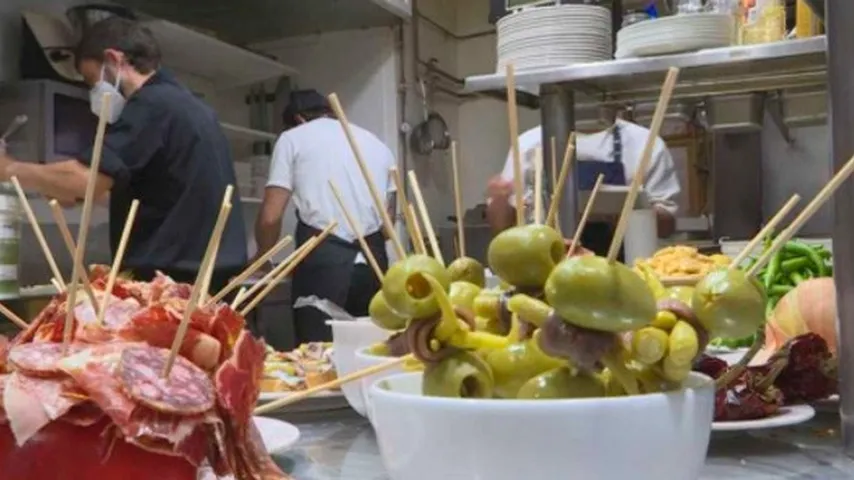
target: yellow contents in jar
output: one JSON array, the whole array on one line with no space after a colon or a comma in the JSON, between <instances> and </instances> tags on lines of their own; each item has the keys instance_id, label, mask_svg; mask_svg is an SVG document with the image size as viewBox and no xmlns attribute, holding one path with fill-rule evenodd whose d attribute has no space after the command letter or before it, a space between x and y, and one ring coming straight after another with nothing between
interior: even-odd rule
<instances>
[{"instance_id":1,"label":"yellow contents in jar","mask_svg":"<svg viewBox=\"0 0 854 480\"><path fill-rule=\"evenodd\" d=\"M660 277L690 277L704 275L717 268L729 266L732 260L728 256L717 254L708 256L700 253L696 248L687 246L671 246L662 249L655 253L652 258L637 260L636 263L646 266Z\"/></svg>"}]
</instances>

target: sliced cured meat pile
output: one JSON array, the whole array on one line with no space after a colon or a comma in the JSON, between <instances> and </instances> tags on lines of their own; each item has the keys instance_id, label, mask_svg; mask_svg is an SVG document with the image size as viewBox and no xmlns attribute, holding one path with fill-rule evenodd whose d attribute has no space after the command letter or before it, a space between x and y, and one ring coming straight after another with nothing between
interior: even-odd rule
<instances>
[{"instance_id":1,"label":"sliced cured meat pile","mask_svg":"<svg viewBox=\"0 0 854 480\"><path fill-rule=\"evenodd\" d=\"M190 326L168 376L163 376L169 352L186 307L191 287L160 274L150 283L119 278L110 294L104 292L109 269L96 265L90 274L97 300L109 296L103 324L98 323L97 309L85 295L73 308L72 342L66 347L61 344L68 305L65 295L57 295L8 346L0 345L0 476L3 480L56 479L60 471L64 480L86 480L97 478L195 480L200 464L210 463L218 475L243 480L273 480L289 478L270 460L251 417L257 401L267 346L244 330L245 319L223 303L195 309L190 317Z\"/></svg>"}]
</instances>

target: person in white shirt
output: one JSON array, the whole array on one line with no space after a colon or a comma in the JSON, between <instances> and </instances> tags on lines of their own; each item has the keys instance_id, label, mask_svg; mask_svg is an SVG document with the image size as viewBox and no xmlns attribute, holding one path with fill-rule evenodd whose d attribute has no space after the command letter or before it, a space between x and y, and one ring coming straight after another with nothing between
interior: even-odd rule
<instances>
[{"instance_id":1,"label":"person in white shirt","mask_svg":"<svg viewBox=\"0 0 854 480\"><path fill-rule=\"evenodd\" d=\"M613 185L628 185L636 172L650 131L641 126L618 118L611 127L598 133L577 136L576 145L577 164L573 167L579 191L591 190L599 174L605 174L604 184ZM673 160L663 140L658 137L642 187L656 211L659 237L669 237L675 230L676 199L681 191ZM489 180L488 193L487 219L496 234L515 224L514 172L512 154L508 154L503 172ZM526 212L530 215L533 211L533 165L536 148L542 145L542 129L538 126L523 133L519 138L524 179ZM613 234L612 222L589 222L582 235L582 246L600 255L606 254ZM544 199L544 204L548 205L548 199Z\"/></svg>"},{"instance_id":2,"label":"person in white shirt","mask_svg":"<svg viewBox=\"0 0 854 480\"><path fill-rule=\"evenodd\" d=\"M388 263L381 217L374 207L370 193L342 128L324 97L314 90L302 90L291 93L290 103L283 114L286 128L277 141L273 153L269 176L255 229L258 253L268 251L279 239L283 215L289 203L293 199L298 221L295 236L298 247L336 220L338 227L295 270L292 280L292 300L313 295L331 301L355 316L367 316L369 302L381 284L366 264L355 235L349 228L329 185L331 180L340 191L348 210L357 221L372 252L384 271ZM353 134L381 195L385 196L392 219L396 210L395 188L389 173L396 160L390 149L371 132L351 124ZM294 309L296 335L299 342L331 341L331 331L325 323L326 315L313 307Z\"/></svg>"}]
</instances>

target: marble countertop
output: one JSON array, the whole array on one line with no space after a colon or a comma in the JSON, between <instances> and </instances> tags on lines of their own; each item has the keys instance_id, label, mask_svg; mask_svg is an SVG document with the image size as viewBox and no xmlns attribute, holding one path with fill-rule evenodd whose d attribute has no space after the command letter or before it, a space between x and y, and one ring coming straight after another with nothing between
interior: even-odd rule
<instances>
[{"instance_id":1,"label":"marble countertop","mask_svg":"<svg viewBox=\"0 0 854 480\"><path fill-rule=\"evenodd\" d=\"M839 419L837 413L820 413L811 422L795 427L745 433L713 433L705 468L700 480L720 479L737 480L854 480L854 461L843 455L840 448ZM382 463L373 431L369 423L349 409L335 411L286 415L279 417L298 426L301 431L300 441L292 450L276 456L277 462L298 480L389 480Z\"/></svg>"}]
</instances>

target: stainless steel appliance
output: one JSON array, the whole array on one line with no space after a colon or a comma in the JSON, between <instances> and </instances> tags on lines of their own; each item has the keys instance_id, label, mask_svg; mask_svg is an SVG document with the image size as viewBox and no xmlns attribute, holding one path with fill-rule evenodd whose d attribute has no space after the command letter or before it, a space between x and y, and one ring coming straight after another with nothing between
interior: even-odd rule
<instances>
[{"instance_id":1,"label":"stainless steel appliance","mask_svg":"<svg viewBox=\"0 0 854 480\"><path fill-rule=\"evenodd\" d=\"M8 124L17 116L22 114L27 116L29 120L10 141L8 146L11 154L20 160L44 163L74 157L90 146L95 134L97 119L90 109L88 91L80 87L52 80L26 80L19 82L0 84L0 125Z\"/></svg>"}]
</instances>

